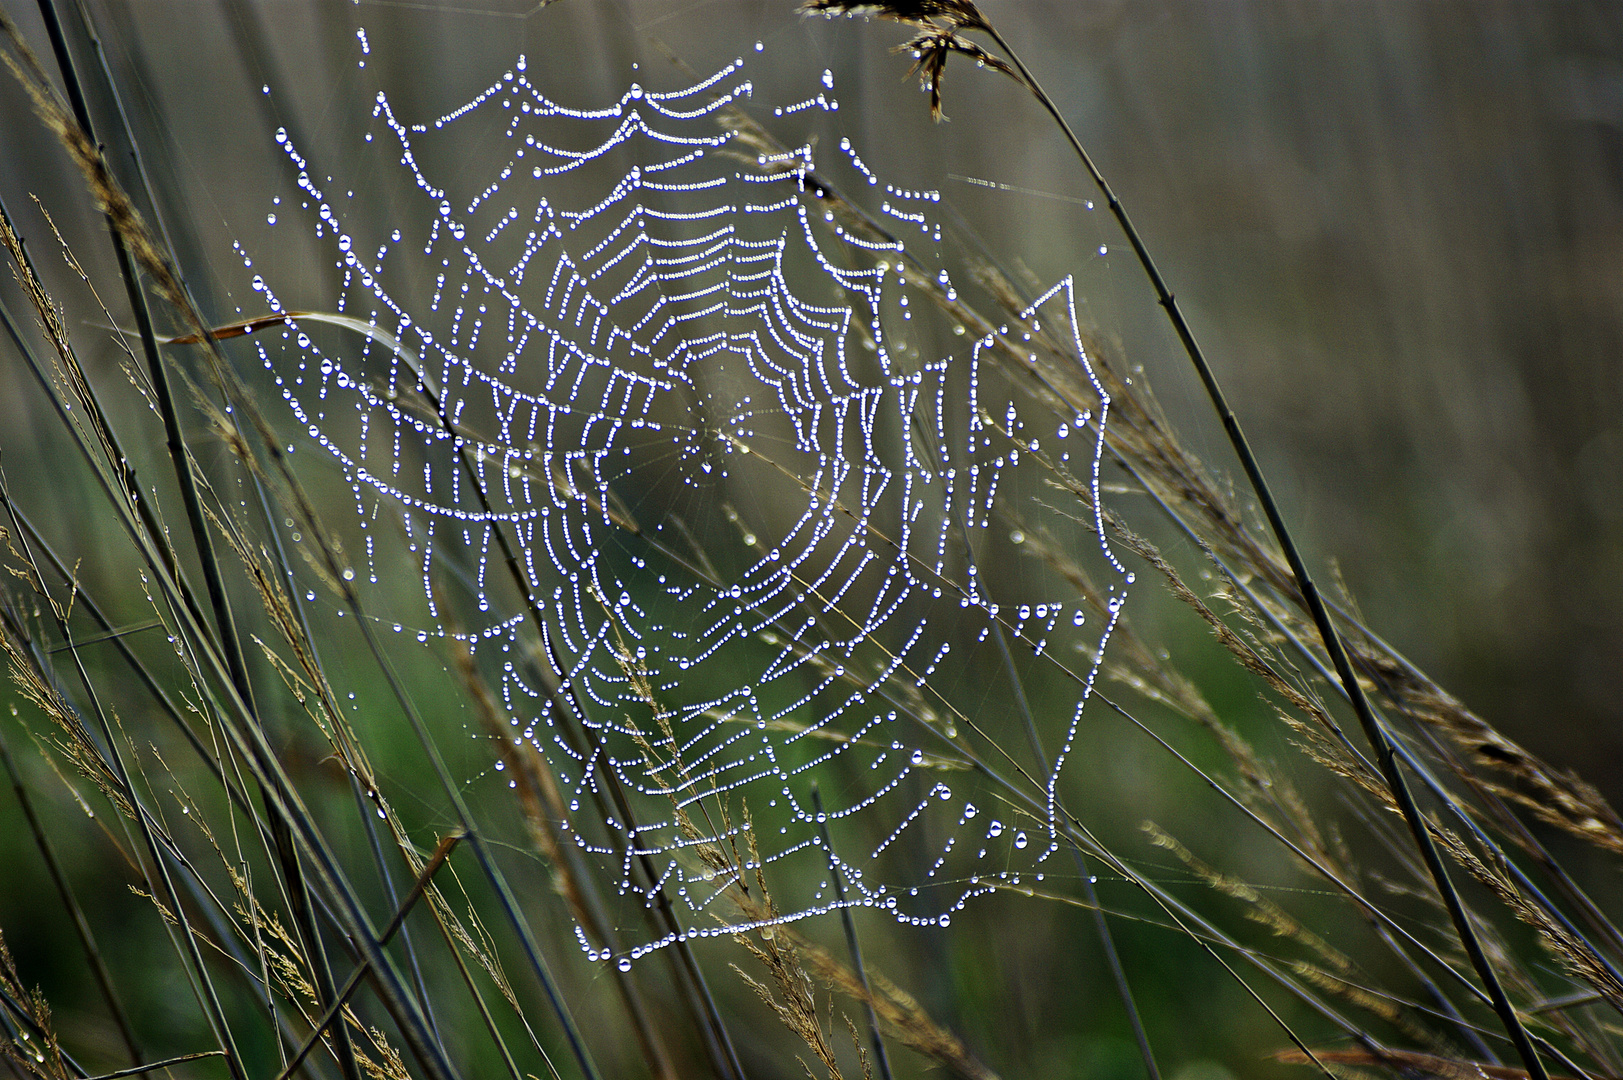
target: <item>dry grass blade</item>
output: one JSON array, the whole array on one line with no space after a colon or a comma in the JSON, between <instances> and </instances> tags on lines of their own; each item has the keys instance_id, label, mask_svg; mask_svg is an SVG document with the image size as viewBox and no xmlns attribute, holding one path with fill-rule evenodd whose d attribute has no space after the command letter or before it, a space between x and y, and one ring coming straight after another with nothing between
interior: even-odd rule
<instances>
[{"instance_id":1,"label":"dry grass blade","mask_svg":"<svg viewBox=\"0 0 1623 1080\"><path fill-rule=\"evenodd\" d=\"M75 1080L76 1071L64 1057L52 1020L48 1003L41 992L25 990L4 937L0 935L0 991L5 997L5 1005L9 1012L6 1025L9 1035L0 1039L0 1050L13 1068L41 1080Z\"/></svg>"},{"instance_id":2,"label":"dry grass blade","mask_svg":"<svg viewBox=\"0 0 1623 1080\"><path fill-rule=\"evenodd\" d=\"M936 21L962 30L984 30L987 25L977 6L970 0L805 0L798 9L803 14L820 14L827 17L850 16L879 17L907 24L928 26Z\"/></svg>"},{"instance_id":3,"label":"dry grass blade","mask_svg":"<svg viewBox=\"0 0 1623 1080\"><path fill-rule=\"evenodd\" d=\"M800 963L799 953L792 938L780 933L780 914L767 889L762 864L746 809L744 825L756 887L754 894L743 892L759 913L760 928L754 933L738 933L734 939L765 967L772 980L770 988L734 964L733 968L790 1031L802 1039L825 1069L830 1080L844 1080L834 1051L832 1027L825 1029L818 1010L811 980Z\"/></svg>"},{"instance_id":4,"label":"dry grass blade","mask_svg":"<svg viewBox=\"0 0 1623 1080\"><path fill-rule=\"evenodd\" d=\"M1566 971L1589 985L1615 1008L1623 1012L1623 983L1612 968L1589 945L1554 918L1544 906L1531 901L1502 868L1492 865L1479 856L1461 836L1451 830L1434 828L1434 832L1445 850L1476 879L1490 890L1522 921L1537 931L1541 943L1559 962Z\"/></svg>"},{"instance_id":5,"label":"dry grass blade","mask_svg":"<svg viewBox=\"0 0 1623 1080\"><path fill-rule=\"evenodd\" d=\"M817 944L809 941L778 917L778 913L754 895L735 890L729 893L730 899L751 922L763 928L755 936L771 933L768 940L793 953L797 967L804 965L829 987L858 1003L873 1008L886 1033L935 1063L960 1080L999 1080L999 1076L971 1053L961 1039L935 1021L917 1000L870 966L867 971L871 986L865 988L857 972Z\"/></svg>"},{"instance_id":6,"label":"dry grass blade","mask_svg":"<svg viewBox=\"0 0 1623 1080\"><path fill-rule=\"evenodd\" d=\"M1400 1050L1337 1050L1315 1049L1314 1054L1320 1061L1333 1066L1361 1066L1393 1074L1403 1080L1424 1080L1429 1077L1438 1080L1527 1080L1526 1070L1489 1063L1450 1058L1436 1055ZM1274 1054L1276 1060L1291 1064L1310 1064L1306 1055L1295 1049ZM1570 1077L1552 1076L1550 1080L1574 1080Z\"/></svg>"}]
</instances>

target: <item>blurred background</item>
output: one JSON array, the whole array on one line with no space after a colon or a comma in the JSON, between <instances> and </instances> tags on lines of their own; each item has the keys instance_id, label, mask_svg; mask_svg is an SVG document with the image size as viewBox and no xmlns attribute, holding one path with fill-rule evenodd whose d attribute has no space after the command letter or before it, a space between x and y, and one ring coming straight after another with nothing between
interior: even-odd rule
<instances>
[{"instance_id":1,"label":"blurred background","mask_svg":"<svg viewBox=\"0 0 1623 1080\"><path fill-rule=\"evenodd\" d=\"M1616 803L1623 801L1623 134L1623 19L1616 3L1096 2L987 2L982 6L1044 85L1125 203L1213 361L1315 569L1338 568L1370 625L1477 712L1554 765L1578 771ZM894 47L908 32L886 21L798 19L788 3L676 2L509 4L222 2L87 2L190 284L223 322L252 301L236 240L291 305L333 291L334 270L308 235L266 231L267 203L295 189L272 133L283 127L323 176L383 200L400 177L357 152L379 84L401 114L432 118L470 99L525 53L531 78L555 99L585 106L615 101L629 81L668 88L692 82L668 57L702 74L746 54L762 105L811 97L829 70L840 111L785 123L784 142L849 135L871 168L897 186L936 189L968 242L1037 283L1075 274L1085 316L1150 383L1189 447L1220 472L1235 471L1221 434L1139 268L1049 118L1012 82L963 62L948 63L940 125ZM1097 978L1055 976L1051 941L1080 931L1081 920L1045 909L1022 934L988 916L983 937L954 936L966 956L928 996L1007 1075L1133 1076L1137 1060ZM96 213L71 166L11 81L0 92L0 192L76 326L100 323L28 199L42 197L94 281L114 281ZM1124 949L1149 992L1153 1033L1185 1080L1249 1069L1281 1040L1230 987L1179 986L1185 960L1129 930ZM90 991L50 962L67 934L26 832L0 827L0 920L27 980L63 997L68 1017ZM5 473L17 493L53 487L64 446L19 363L0 368ZM90 496L56 489L62 542L94 585L116 540L88 528ZM1172 801L1160 770L1118 760L1133 821ZM1175 646L1205 633L1148 603L1131 613L1149 640ZM7 0L7 12L42 55L48 40L32 6ZM112 349L86 343L85 357L105 379L120 379ZM93 841L82 840L83 877L99 881ZM356 28L365 26L370 50L357 67ZM1254 708L1254 691L1236 687L1236 709ZM1615 900L1614 873L1592 886ZM891 944L904 969L915 945Z\"/></svg>"}]
</instances>

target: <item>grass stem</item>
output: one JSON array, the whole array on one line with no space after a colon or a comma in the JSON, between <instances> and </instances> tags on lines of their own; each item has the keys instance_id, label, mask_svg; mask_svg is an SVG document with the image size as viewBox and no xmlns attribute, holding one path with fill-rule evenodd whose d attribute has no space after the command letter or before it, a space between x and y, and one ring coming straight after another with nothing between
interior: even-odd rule
<instances>
[{"instance_id":1,"label":"grass stem","mask_svg":"<svg viewBox=\"0 0 1623 1080\"><path fill-rule=\"evenodd\" d=\"M1451 881L1408 784L1396 762L1393 741L1382 726L1355 675L1340 636L1296 546L1252 450L1192 330L1123 205L1061 113L1016 52L995 28L986 23L983 28L1016 68L1023 83L1057 124L1105 199L1133 249L1225 428L1232 446L1298 584L1301 596L1321 637L1342 686L1375 753L1380 772L1407 822L1415 843L1471 963L1485 987L1532 1080L1548 1080L1548 1076L1515 1009L1488 960L1478 936Z\"/></svg>"}]
</instances>

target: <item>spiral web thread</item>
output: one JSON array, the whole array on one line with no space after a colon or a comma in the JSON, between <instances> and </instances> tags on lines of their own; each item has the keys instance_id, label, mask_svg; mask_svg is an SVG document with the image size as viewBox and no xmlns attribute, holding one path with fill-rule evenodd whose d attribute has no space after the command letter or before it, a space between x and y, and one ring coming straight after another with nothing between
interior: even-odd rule
<instances>
[{"instance_id":1,"label":"spiral web thread","mask_svg":"<svg viewBox=\"0 0 1623 1080\"><path fill-rule=\"evenodd\" d=\"M356 202L323 192L285 131L276 133L297 176L303 215L343 276L337 314L292 314L262 277L252 283L286 324L257 350L299 425L338 464L354 495L371 584L409 559L422 575L427 616L413 632L420 643L457 634L490 665L515 733L546 757L572 816L560 826L631 910L662 888L693 929L649 930L617 951L622 964L683 937L731 933L742 917L717 899L758 857L785 922L831 911L830 864L845 878L847 902L917 925L943 925L974 896L1055 873L1067 823L1060 785L1103 652L1132 579L1105 541L1097 481L1109 403L1078 338L1071 280L1049 289L1025 316L1064 326L1097 406L1061 422L997 374L988 346L936 311L958 301L935 213L940 194L886 186L842 138L831 182L849 185L891 236L842 227L812 172L812 146L766 155L724 119L752 96L743 59L673 93L631 86L604 108L572 109L541 94L520 60L480 95L429 124L407 125L379 91L367 153L394 145L417 200L379 231ZM1103 626L1072 596L1002 606L987 592L977 560L1007 556L1021 540L1001 511L1057 468L1091 486L1097 569L1110 582ZM1045 667L1070 676L1050 771L1015 765L1028 741L1011 706L985 703L981 679L1011 679L1000 633L1024 676ZM433 141L479 125L508 148L486 180L455 197L431 163ZM466 632L443 612L446 579L458 581L486 622ZM837 111L828 73L821 92L774 114ZM504 535L524 580L524 600L506 575ZM902 268L934 279L927 296ZM1054 728L1051 692L1038 726Z\"/></svg>"}]
</instances>

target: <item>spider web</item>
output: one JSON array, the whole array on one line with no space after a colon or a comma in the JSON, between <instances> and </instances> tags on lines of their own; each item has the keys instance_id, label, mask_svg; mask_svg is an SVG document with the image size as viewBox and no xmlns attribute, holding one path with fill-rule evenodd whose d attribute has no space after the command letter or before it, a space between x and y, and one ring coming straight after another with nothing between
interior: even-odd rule
<instances>
[{"instance_id":1,"label":"spider web","mask_svg":"<svg viewBox=\"0 0 1623 1080\"><path fill-rule=\"evenodd\" d=\"M637 86L597 108L572 108L541 93L522 59L469 102L427 123L410 123L378 92L366 154L398 162L414 191L380 229L353 201L323 190L286 132L276 133L301 188L301 208L272 207L329 250L342 282L334 313L294 313L262 277L252 283L284 325L257 350L298 425L336 462L354 494L369 584L393 564L384 548L401 542L423 579L422 643L459 635L486 663L516 735L545 757L571 815L560 827L631 912L663 890L683 920L619 945L620 964L685 938L734 932L742 916L719 898L735 880L764 873L784 922L831 911L836 867L849 905L885 912L902 924L944 925L975 896L1052 873L1068 827L1059 786L1105 646L1131 581L1099 529L1098 472L1109 402L1075 333L1075 302L1068 278L1037 300L1026 319L1063 328L1095 407L1067 417L1012 387L981 338L951 317L958 290L939 219L940 194L885 185L846 138L818 163L811 144L774 150L742 109L754 90L742 59L674 92ZM1004 511L1060 469L1092 488L1093 549L1070 553L1110 583L1102 619L1069 596L999 605L981 563L1008 557L1023 538ZM1020 678L1039 668L1068 675L1042 696L1043 763L1025 732ZM829 74L816 94L774 110L775 118L837 111ZM455 134L498 148L492 167L475 170L447 141Z\"/></svg>"}]
</instances>

